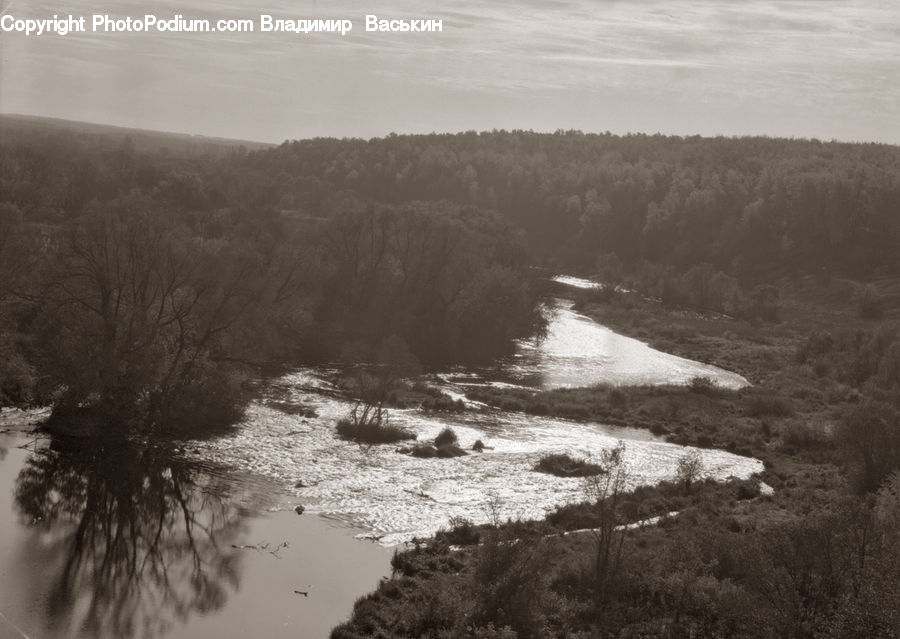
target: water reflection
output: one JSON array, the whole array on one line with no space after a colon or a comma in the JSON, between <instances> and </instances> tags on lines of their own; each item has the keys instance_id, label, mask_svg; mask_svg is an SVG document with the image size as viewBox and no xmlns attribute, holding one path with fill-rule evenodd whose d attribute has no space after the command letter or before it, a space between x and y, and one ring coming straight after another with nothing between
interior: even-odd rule
<instances>
[{"instance_id":1,"label":"water reflection","mask_svg":"<svg viewBox=\"0 0 900 639\"><path fill-rule=\"evenodd\" d=\"M224 476L173 456L167 447L118 441L91 442L91 446L55 441L52 447L37 451L25 464L16 480L15 499L21 518L38 532L28 542L39 547L26 549L22 556L38 557L37 565L27 566L18 577L34 591L33 601L42 602L47 636L154 637L165 634L177 621L223 608L231 591L238 588L240 573L238 551L230 546L244 529L249 511L234 495Z\"/></svg>"}]
</instances>

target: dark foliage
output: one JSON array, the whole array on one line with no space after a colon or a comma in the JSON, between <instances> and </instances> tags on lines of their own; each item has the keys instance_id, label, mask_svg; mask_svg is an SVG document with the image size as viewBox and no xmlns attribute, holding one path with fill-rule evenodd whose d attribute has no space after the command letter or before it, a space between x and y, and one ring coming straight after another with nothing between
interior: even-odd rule
<instances>
[{"instance_id":1,"label":"dark foliage","mask_svg":"<svg viewBox=\"0 0 900 639\"><path fill-rule=\"evenodd\" d=\"M340 419L336 426L338 435L345 439L366 444L380 444L395 443L416 438L415 433L404 428L387 423L355 423L349 419Z\"/></svg>"},{"instance_id":2,"label":"dark foliage","mask_svg":"<svg viewBox=\"0 0 900 639\"><path fill-rule=\"evenodd\" d=\"M5 122L0 162L0 404L52 403L66 423L80 410L127 417L123 422L159 432L213 432L241 417L244 398L240 390L242 376L269 364L335 359L350 343L376 348L390 338L399 340L426 366L492 358L510 351L514 339L540 332L544 321L528 276L523 234L497 213L459 202L421 202L374 204L332 188L314 212L262 202L272 178L255 170L245 151L203 154L154 152L121 136L68 135L55 126L38 135ZM303 183L302 171L286 167Z\"/></svg>"},{"instance_id":3,"label":"dark foliage","mask_svg":"<svg viewBox=\"0 0 900 639\"><path fill-rule=\"evenodd\" d=\"M861 491L868 492L877 490L888 476L900 468L900 413L892 406L883 402L867 401L861 405L851 408L838 429L837 438L855 473L857 486Z\"/></svg>"},{"instance_id":4,"label":"dark foliage","mask_svg":"<svg viewBox=\"0 0 900 639\"><path fill-rule=\"evenodd\" d=\"M455 432L450 427L446 427L434 438L434 446L439 447L449 445L458 445L458 438Z\"/></svg>"},{"instance_id":5,"label":"dark foliage","mask_svg":"<svg viewBox=\"0 0 900 639\"><path fill-rule=\"evenodd\" d=\"M320 216L338 192L388 202L443 199L497 210L526 230L533 253L551 257L567 266L615 272L616 259L598 262L598 256L613 255L630 271L639 262L660 264L669 275L655 278L661 289L677 275L702 264L740 284L790 272L846 271L861 275L898 267L895 245L900 234L894 206L900 192L900 154L896 147L760 138L721 138L593 135L567 131L551 135L514 131L451 135L395 136L368 141L319 139L286 143L277 148L241 158L241 167L266 187L245 193L246 201ZM731 285L723 282L696 298L703 303L728 308ZM767 293L748 286L746 296L765 316ZM222 183L219 188L235 191L238 184Z\"/></svg>"},{"instance_id":6,"label":"dark foliage","mask_svg":"<svg viewBox=\"0 0 900 639\"><path fill-rule=\"evenodd\" d=\"M422 402L422 408L426 410L437 411L452 412L457 413L464 412L466 408L465 403L460 399L455 400L449 396L442 394L440 396L428 399Z\"/></svg>"},{"instance_id":7,"label":"dark foliage","mask_svg":"<svg viewBox=\"0 0 900 639\"><path fill-rule=\"evenodd\" d=\"M582 459L577 459L565 454L549 454L541 457L534 469L539 472L542 472L554 475L558 477L585 477L604 473L605 469L600 465L588 462Z\"/></svg>"}]
</instances>

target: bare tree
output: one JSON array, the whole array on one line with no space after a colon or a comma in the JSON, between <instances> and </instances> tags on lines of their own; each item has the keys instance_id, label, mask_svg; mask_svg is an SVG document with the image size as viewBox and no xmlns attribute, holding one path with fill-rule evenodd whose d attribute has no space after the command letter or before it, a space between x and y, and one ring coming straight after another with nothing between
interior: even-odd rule
<instances>
[{"instance_id":1,"label":"bare tree","mask_svg":"<svg viewBox=\"0 0 900 639\"><path fill-rule=\"evenodd\" d=\"M256 350L265 348L265 336L253 329L266 321L266 313L296 293L298 276L289 256L267 250L265 240L246 241L238 236L210 239L191 231L178 216L135 194L96 207L74 223L61 239L39 297L44 329L41 337L48 371L66 391L59 415L88 404L122 414L148 407L152 423L176 421L182 412L186 422L225 422L239 415L234 368L244 361L238 349L256 335Z\"/></svg>"},{"instance_id":2,"label":"bare tree","mask_svg":"<svg viewBox=\"0 0 900 639\"><path fill-rule=\"evenodd\" d=\"M624 459L625 443L619 442L614 448L603 451L600 460L605 472L585 478L585 492L594 503L599 516L600 524L592 530L596 541L594 567L595 573L595 584L598 603L603 604L608 598L610 591L621 566L625 531L619 512L621 498L626 486L628 475L627 467Z\"/></svg>"},{"instance_id":3,"label":"bare tree","mask_svg":"<svg viewBox=\"0 0 900 639\"><path fill-rule=\"evenodd\" d=\"M353 381L355 385L356 400L350 414L351 423L356 427L380 426L387 421L388 413L386 406L394 389L402 378L415 374L419 369L419 364L402 339L396 336L391 336L382 341L377 350L358 343L344 349L344 357L347 362L353 363L351 368Z\"/></svg>"}]
</instances>

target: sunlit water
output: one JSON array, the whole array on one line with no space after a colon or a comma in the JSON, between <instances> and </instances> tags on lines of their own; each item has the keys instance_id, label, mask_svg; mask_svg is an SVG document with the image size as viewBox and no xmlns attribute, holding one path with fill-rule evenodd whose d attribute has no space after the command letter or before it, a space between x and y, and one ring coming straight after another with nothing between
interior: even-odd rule
<instances>
[{"instance_id":1,"label":"sunlit water","mask_svg":"<svg viewBox=\"0 0 900 639\"><path fill-rule=\"evenodd\" d=\"M600 384L635 385L685 384L695 377L707 377L719 386L736 390L749 384L744 377L717 367L683 358L656 350L641 341L618 334L572 309L573 303L567 300L555 300L549 311L550 321L547 337L542 342L522 341L517 354L506 368L509 374L525 382L543 388L582 387Z\"/></svg>"},{"instance_id":2,"label":"sunlit water","mask_svg":"<svg viewBox=\"0 0 900 639\"><path fill-rule=\"evenodd\" d=\"M588 290L598 290L603 288L603 285L593 280L567 275L556 275L549 279L554 282L576 288Z\"/></svg>"},{"instance_id":3,"label":"sunlit water","mask_svg":"<svg viewBox=\"0 0 900 639\"><path fill-rule=\"evenodd\" d=\"M387 546L434 533L456 515L483 523L498 511L501 517L539 518L559 504L585 500L585 485L580 479L554 477L532 470L541 456L556 451L594 460L620 440L625 442L630 485L654 483L674 477L678 460L690 449L659 441L644 431L491 410L469 401L472 410L462 414L429 413L416 409L391 411L390 420L415 432L419 441L431 440L446 426L452 426L466 450L479 438L489 449L454 459L418 459L399 452L391 445L365 447L337 438L334 423L349 413L352 404L338 397L324 373L308 368L284 376L268 387L267 396L250 406L244 427L234 436L211 442L196 442L187 447L191 454L236 466L280 481L309 511L350 523ZM551 310L548 337L540 343L524 342L502 372L507 381L491 381L489 372L478 375L461 373L444 375L444 391L461 398L471 386L485 384L541 387L588 386L599 383L626 384L682 383L701 375L724 387L737 388L748 383L740 376L718 368L662 353L636 340L621 336L572 310L570 301L557 300ZM698 449L705 476L723 480L731 476L745 478L763 469L760 461L717 450ZM317 417L306 418L274 408L273 401L313 408Z\"/></svg>"}]
</instances>

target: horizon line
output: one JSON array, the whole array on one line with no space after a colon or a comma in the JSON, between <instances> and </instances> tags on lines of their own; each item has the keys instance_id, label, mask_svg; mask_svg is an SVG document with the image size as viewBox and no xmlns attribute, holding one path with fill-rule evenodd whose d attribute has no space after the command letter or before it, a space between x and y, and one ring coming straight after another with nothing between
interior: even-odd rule
<instances>
[{"instance_id":1,"label":"horizon line","mask_svg":"<svg viewBox=\"0 0 900 639\"><path fill-rule=\"evenodd\" d=\"M354 140L366 142L385 139L393 136L404 137L443 135L451 136L472 133L480 134L524 132L542 135L550 135L576 133L588 136L610 135L617 137L639 136L690 139L690 138L713 139L725 138L730 139L752 138L804 142L818 142L824 144L873 145L900 148L900 142L889 142L873 140L854 140L808 136L786 136L763 133L720 133L712 134L690 133L691 134L641 131L614 132L609 130L588 130L559 127L553 130L541 130L517 128L466 129L465 130L418 132L405 132L391 131L383 134L366 137L357 135L319 135L294 138L286 137L278 141L270 141L231 137L227 135L149 128L88 120L80 120L33 113L0 112L0 117L13 117L55 121L62 123L80 124L139 132L191 137L234 142L238 144L245 143L276 147L286 143L314 140Z\"/></svg>"}]
</instances>

